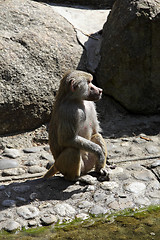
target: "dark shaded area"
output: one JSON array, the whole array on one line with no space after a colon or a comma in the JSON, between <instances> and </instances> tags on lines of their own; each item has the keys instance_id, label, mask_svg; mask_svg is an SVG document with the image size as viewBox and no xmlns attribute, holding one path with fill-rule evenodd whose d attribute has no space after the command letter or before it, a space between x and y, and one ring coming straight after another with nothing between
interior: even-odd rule
<instances>
[{"instance_id":1,"label":"dark shaded area","mask_svg":"<svg viewBox=\"0 0 160 240\"><path fill-rule=\"evenodd\" d=\"M20 206L30 204L33 200L34 202L35 198L31 200L30 196L32 193L36 194L36 199L38 199L39 201L54 200L64 201L71 198L73 196L72 195L80 193L85 192L85 187L80 185L76 185L75 182L71 182L64 179L64 177L60 176L54 176L53 178L45 179L41 178L32 180L27 180L24 182L19 183L19 182L10 183L9 185L5 186L5 190L1 191L0 200L1 204L4 200L7 200L16 199L16 206ZM10 208L10 206L6 207L0 205L0 211L5 209ZM18 201L19 197L26 199L26 201L23 201L19 200ZM8 198L6 193L10 193L10 197ZM66 189L70 186L68 190ZM26 191L24 190L27 189Z\"/></svg>"},{"instance_id":2,"label":"dark shaded area","mask_svg":"<svg viewBox=\"0 0 160 240\"><path fill-rule=\"evenodd\" d=\"M115 0L33 0L39 2L52 3L57 4L70 5L70 4L74 6L78 5L89 6L95 9L95 8L99 9L104 8L112 8L113 4L114 4Z\"/></svg>"},{"instance_id":3,"label":"dark shaded area","mask_svg":"<svg viewBox=\"0 0 160 240\"><path fill-rule=\"evenodd\" d=\"M139 134L143 133L147 135L156 135L160 133L160 114L150 115L134 114L129 112L124 108L117 102L112 98L108 96L104 95L103 94L103 98L98 102L97 103L97 110L99 114L99 119L101 124L102 132L104 137L116 138L120 137L129 136L139 135Z\"/></svg>"}]
</instances>

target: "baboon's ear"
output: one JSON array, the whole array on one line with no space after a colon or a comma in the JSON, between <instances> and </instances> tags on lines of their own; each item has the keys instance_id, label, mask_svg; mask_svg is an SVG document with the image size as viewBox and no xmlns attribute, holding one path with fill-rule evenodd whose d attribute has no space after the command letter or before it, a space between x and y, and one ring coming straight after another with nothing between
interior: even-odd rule
<instances>
[{"instance_id":1,"label":"baboon's ear","mask_svg":"<svg viewBox=\"0 0 160 240\"><path fill-rule=\"evenodd\" d=\"M73 93L75 91L77 86L76 87L75 80L74 81L73 79L69 81L70 85L70 88Z\"/></svg>"}]
</instances>

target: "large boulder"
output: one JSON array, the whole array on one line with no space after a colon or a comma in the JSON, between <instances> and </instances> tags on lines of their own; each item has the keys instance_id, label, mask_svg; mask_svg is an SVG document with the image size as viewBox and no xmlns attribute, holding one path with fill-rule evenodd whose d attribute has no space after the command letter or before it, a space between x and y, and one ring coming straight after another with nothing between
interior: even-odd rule
<instances>
[{"instance_id":1,"label":"large boulder","mask_svg":"<svg viewBox=\"0 0 160 240\"><path fill-rule=\"evenodd\" d=\"M0 87L0 134L10 133L32 129L37 127L49 120L52 105L54 100L56 89L58 88L59 82L63 74L70 69L84 69L80 64L80 60L82 57L83 49L77 41L75 32L71 24L58 14L54 12L50 6L28 0L9 0L0 2Z\"/></svg>"},{"instance_id":2,"label":"large boulder","mask_svg":"<svg viewBox=\"0 0 160 240\"><path fill-rule=\"evenodd\" d=\"M104 90L105 93L113 97L129 110L133 112L147 114L160 112L160 0L120 0L115 2L107 21L104 26L103 33L103 37L101 49L101 60L97 72L97 80L99 84Z\"/></svg>"}]
</instances>

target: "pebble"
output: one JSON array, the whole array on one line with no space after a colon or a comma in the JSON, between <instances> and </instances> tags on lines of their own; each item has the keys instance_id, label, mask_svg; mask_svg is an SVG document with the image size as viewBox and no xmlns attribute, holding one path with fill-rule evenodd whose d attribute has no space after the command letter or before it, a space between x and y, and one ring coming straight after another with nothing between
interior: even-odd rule
<instances>
[{"instance_id":1,"label":"pebble","mask_svg":"<svg viewBox=\"0 0 160 240\"><path fill-rule=\"evenodd\" d=\"M89 218L89 215L85 213L79 213L81 214L77 214L76 217L76 218L80 219L85 220Z\"/></svg>"},{"instance_id":2,"label":"pebble","mask_svg":"<svg viewBox=\"0 0 160 240\"><path fill-rule=\"evenodd\" d=\"M43 225L51 225L53 223L57 222L57 217L53 215L48 215L50 216L45 216L41 217L41 221Z\"/></svg>"},{"instance_id":3,"label":"pebble","mask_svg":"<svg viewBox=\"0 0 160 240\"><path fill-rule=\"evenodd\" d=\"M50 154L46 152L47 153L44 152L41 156L41 158L49 161L53 161L53 156Z\"/></svg>"},{"instance_id":4,"label":"pebble","mask_svg":"<svg viewBox=\"0 0 160 240\"><path fill-rule=\"evenodd\" d=\"M159 199L160 201L160 190L158 191L159 190L152 192L149 194L150 197Z\"/></svg>"},{"instance_id":5,"label":"pebble","mask_svg":"<svg viewBox=\"0 0 160 240\"><path fill-rule=\"evenodd\" d=\"M30 220L28 223L29 226L32 227L37 226L37 222L34 220Z\"/></svg>"},{"instance_id":6,"label":"pebble","mask_svg":"<svg viewBox=\"0 0 160 240\"><path fill-rule=\"evenodd\" d=\"M89 185L86 189L86 191L95 191L95 186L93 185Z\"/></svg>"},{"instance_id":7,"label":"pebble","mask_svg":"<svg viewBox=\"0 0 160 240\"><path fill-rule=\"evenodd\" d=\"M110 191L114 189L114 188L118 188L119 185L115 182L113 182L109 181L111 182L106 181L108 182L102 182L100 185L100 186L102 189Z\"/></svg>"},{"instance_id":8,"label":"pebble","mask_svg":"<svg viewBox=\"0 0 160 240\"><path fill-rule=\"evenodd\" d=\"M25 193L29 191L30 190L30 186L29 185L25 185L21 184L23 185L15 186L12 188L16 193Z\"/></svg>"},{"instance_id":9,"label":"pebble","mask_svg":"<svg viewBox=\"0 0 160 240\"><path fill-rule=\"evenodd\" d=\"M92 206L93 204L93 203L88 201L84 201L80 203L78 207L81 209L86 208L88 208Z\"/></svg>"},{"instance_id":10,"label":"pebble","mask_svg":"<svg viewBox=\"0 0 160 240\"><path fill-rule=\"evenodd\" d=\"M141 165L138 163L134 163L136 164L130 164L125 168L128 170L137 170L138 171L142 169Z\"/></svg>"},{"instance_id":11,"label":"pebble","mask_svg":"<svg viewBox=\"0 0 160 240\"><path fill-rule=\"evenodd\" d=\"M97 190L94 195L93 198L95 202L98 202L103 201L107 198L107 194L106 193L101 191L102 190Z\"/></svg>"},{"instance_id":12,"label":"pebble","mask_svg":"<svg viewBox=\"0 0 160 240\"><path fill-rule=\"evenodd\" d=\"M23 203L23 202L27 202L28 201L24 198L22 197L18 197L17 195L16 200L17 200Z\"/></svg>"},{"instance_id":13,"label":"pebble","mask_svg":"<svg viewBox=\"0 0 160 240\"><path fill-rule=\"evenodd\" d=\"M148 198L144 197L145 198L136 197L135 199L134 197L134 202L140 206L147 206L151 204L150 200Z\"/></svg>"},{"instance_id":14,"label":"pebble","mask_svg":"<svg viewBox=\"0 0 160 240\"><path fill-rule=\"evenodd\" d=\"M160 152L160 148L159 148L156 146L152 145L148 145L147 147L146 145L146 149L149 154L156 154Z\"/></svg>"},{"instance_id":15,"label":"pebble","mask_svg":"<svg viewBox=\"0 0 160 240\"><path fill-rule=\"evenodd\" d=\"M0 185L0 191L2 191L6 188L5 187L4 185Z\"/></svg>"},{"instance_id":16,"label":"pebble","mask_svg":"<svg viewBox=\"0 0 160 240\"><path fill-rule=\"evenodd\" d=\"M123 173L124 171L122 167L116 167L116 168L110 171L111 176L112 175L116 175L120 173Z\"/></svg>"},{"instance_id":17,"label":"pebble","mask_svg":"<svg viewBox=\"0 0 160 240\"><path fill-rule=\"evenodd\" d=\"M30 147L32 148L27 148L23 149L24 153L39 153L41 151L42 147Z\"/></svg>"},{"instance_id":18,"label":"pebble","mask_svg":"<svg viewBox=\"0 0 160 240\"><path fill-rule=\"evenodd\" d=\"M4 159L0 159L0 170L12 168L17 168L18 166L18 162L15 160L8 159L2 158Z\"/></svg>"},{"instance_id":19,"label":"pebble","mask_svg":"<svg viewBox=\"0 0 160 240\"><path fill-rule=\"evenodd\" d=\"M21 228L20 224L18 222L14 221L10 220L12 221L8 221L5 226L5 228L4 226L5 230L9 232L16 231L16 230Z\"/></svg>"},{"instance_id":20,"label":"pebble","mask_svg":"<svg viewBox=\"0 0 160 240\"><path fill-rule=\"evenodd\" d=\"M32 166L37 165L37 161L34 159L27 159L29 160L25 161L25 166Z\"/></svg>"},{"instance_id":21,"label":"pebble","mask_svg":"<svg viewBox=\"0 0 160 240\"><path fill-rule=\"evenodd\" d=\"M160 166L160 159L157 160L151 163L150 168L154 168Z\"/></svg>"},{"instance_id":22,"label":"pebble","mask_svg":"<svg viewBox=\"0 0 160 240\"><path fill-rule=\"evenodd\" d=\"M97 178L95 177L93 177L89 175L83 175L85 176L81 176L79 179L79 181L80 181L86 184L92 185L96 184L97 180Z\"/></svg>"},{"instance_id":23,"label":"pebble","mask_svg":"<svg viewBox=\"0 0 160 240\"><path fill-rule=\"evenodd\" d=\"M33 166L29 167L28 172L32 174L36 173L45 172L46 172L46 168L35 165L36 166Z\"/></svg>"},{"instance_id":24,"label":"pebble","mask_svg":"<svg viewBox=\"0 0 160 240\"><path fill-rule=\"evenodd\" d=\"M37 208L33 206L27 205L29 206L22 206L18 208L17 207L17 212L19 216L23 217L25 219L31 219L37 217L39 215L39 211L38 208Z\"/></svg>"},{"instance_id":25,"label":"pebble","mask_svg":"<svg viewBox=\"0 0 160 240\"><path fill-rule=\"evenodd\" d=\"M144 183L138 182L133 182L129 184L126 184L124 187L126 190L135 194L139 194L143 192L146 188L146 185Z\"/></svg>"},{"instance_id":26,"label":"pebble","mask_svg":"<svg viewBox=\"0 0 160 240\"><path fill-rule=\"evenodd\" d=\"M61 204L59 203L54 206L54 211L59 215L63 217L67 217L65 216L69 217L74 216L76 213L75 207L74 209L71 205L64 203Z\"/></svg>"},{"instance_id":27,"label":"pebble","mask_svg":"<svg viewBox=\"0 0 160 240\"><path fill-rule=\"evenodd\" d=\"M141 170L143 171L133 173L134 178L138 179L136 180L140 180L149 181L154 180L154 176L150 171L146 170Z\"/></svg>"},{"instance_id":28,"label":"pebble","mask_svg":"<svg viewBox=\"0 0 160 240\"><path fill-rule=\"evenodd\" d=\"M25 172L26 171L21 168L14 168L16 169L11 169L3 170L2 172L2 176L17 176L21 175L25 173Z\"/></svg>"},{"instance_id":29,"label":"pebble","mask_svg":"<svg viewBox=\"0 0 160 240\"><path fill-rule=\"evenodd\" d=\"M6 148L5 147L3 154L3 155L11 158L15 158L14 159L21 156L21 154L19 150L18 149Z\"/></svg>"},{"instance_id":30,"label":"pebble","mask_svg":"<svg viewBox=\"0 0 160 240\"><path fill-rule=\"evenodd\" d=\"M8 200L4 200L2 203L2 206L7 207L11 207L16 206L16 201L14 200L8 199L10 200L6 199Z\"/></svg>"},{"instance_id":31,"label":"pebble","mask_svg":"<svg viewBox=\"0 0 160 240\"><path fill-rule=\"evenodd\" d=\"M104 214L108 211L106 209L98 205L96 205L92 207L89 211L90 214L97 216L103 214Z\"/></svg>"}]
</instances>

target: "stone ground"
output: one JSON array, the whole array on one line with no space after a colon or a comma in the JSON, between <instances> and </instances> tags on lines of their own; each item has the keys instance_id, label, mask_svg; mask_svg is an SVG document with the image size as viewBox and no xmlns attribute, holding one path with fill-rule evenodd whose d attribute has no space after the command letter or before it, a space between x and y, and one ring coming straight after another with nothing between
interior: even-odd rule
<instances>
[{"instance_id":1,"label":"stone ground","mask_svg":"<svg viewBox=\"0 0 160 240\"><path fill-rule=\"evenodd\" d=\"M136 208L160 204L160 123L160 116L138 116L129 114L116 104L114 105L112 100L108 98L104 98L98 105L100 112L101 123L108 150L108 160L110 163L109 176L110 180L100 180L93 171L82 177L77 182L71 182L64 180L63 176L59 174L48 180L41 178L46 171L47 163L53 161L47 142L48 136L45 125L34 131L10 136L4 136L0 138L0 229L4 229L11 231L23 227L33 227L52 224L58 221L71 220L77 217L84 219L88 218L90 214L108 214L116 210L121 210L127 208ZM112 109L108 115L103 116L106 107ZM99 105L102 106L100 111ZM107 101L108 107L106 106Z\"/></svg>"}]
</instances>

